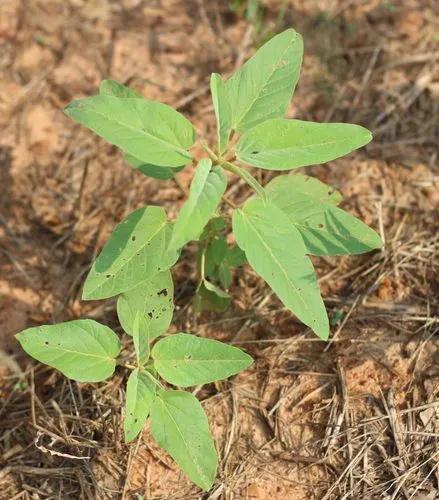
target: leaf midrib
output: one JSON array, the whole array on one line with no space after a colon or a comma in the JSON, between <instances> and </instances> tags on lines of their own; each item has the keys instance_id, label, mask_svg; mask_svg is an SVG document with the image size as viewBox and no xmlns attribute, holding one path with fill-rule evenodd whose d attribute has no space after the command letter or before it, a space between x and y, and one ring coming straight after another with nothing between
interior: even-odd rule
<instances>
[{"instance_id":1,"label":"leaf midrib","mask_svg":"<svg viewBox=\"0 0 439 500\"><path fill-rule=\"evenodd\" d=\"M272 257L273 259L278 265L285 277L287 281L293 288L296 294L300 300L303 304L308 313L311 314L311 311L307 305L306 301L304 299L298 291L296 286L290 279L286 271L277 258L271 250L270 246L265 243L265 241L257 230L255 226L250 222L250 218L246 216L245 212L241 211L244 217L246 217L248 222L249 227L253 229L253 231ZM306 255L303 256L306 257Z\"/></svg>"},{"instance_id":2,"label":"leaf midrib","mask_svg":"<svg viewBox=\"0 0 439 500\"><path fill-rule=\"evenodd\" d=\"M134 252L132 256L125 262L121 262L121 266L113 270L111 265L109 268L102 272L96 271L97 277L100 278L110 273L114 273L114 276L110 277L113 282L118 274L119 275L132 261L136 257L138 252L142 252L145 248L159 233L169 222L165 219L159 226L156 231L152 233L151 237L147 239L141 247ZM105 277L103 281L93 289L91 293L93 293L98 289L110 281L110 280ZM120 259L120 252L116 260Z\"/></svg>"},{"instance_id":3,"label":"leaf midrib","mask_svg":"<svg viewBox=\"0 0 439 500\"><path fill-rule=\"evenodd\" d=\"M168 402L165 402L162 398L158 397L164 408L172 421L178 432L187 450L190 457L197 469L199 473L209 485L210 483L209 478L205 474L201 466L197 460L193 456L191 452L191 448L188 444L183 434L182 433L178 424L169 410L168 405L176 407ZM178 407L175 408L179 409Z\"/></svg>"},{"instance_id":4,"label":"leaf midrib","mask_svg":"<svg viewBox=\"0 0 439 500\"><path fill-rule=\"evenodd\" d=\"M271 79L273 75L278 69L275 64L273 69L270 73L262 86L258 90L254 98L250 103L247 109L242 113L240 117L235 120L232 126L233 129L237 129L246 116L250 111L256 101L260 99L261 90L264 88ZM297 39L297 32L295 32L295 35L282 52L281 58L280 56L278 60L281 60L285 53L287 52ZM241 73L240 80L241 80L243 72Z\"/></svg>"},{"instance_id":5,"label":"leaf midrib","mask_svg":"<svg viewBox=\"0 0 439 500\"><path fill-rule=\"evenodd\" d=\"M90 111L118 125L119 126L135 132L138 134L147 136L149 138L154 142L164 145L168 148L181 154L187 158L190 159L189 153L179 145L177 145L159 138L153 135L145 129L141 129L133 127L129 125L114 118L114 116L103 113L94 108L93 107ZM135 114L139 115L138 111L134 110Z\"/></svg>"}]
</instances>

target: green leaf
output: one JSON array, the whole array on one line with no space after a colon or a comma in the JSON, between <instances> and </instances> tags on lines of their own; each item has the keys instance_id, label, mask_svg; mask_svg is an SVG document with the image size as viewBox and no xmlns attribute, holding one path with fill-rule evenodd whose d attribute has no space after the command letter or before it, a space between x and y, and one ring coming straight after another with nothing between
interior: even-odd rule
<instances>
[{"instance_id":1,"label":"green leaf","mask_svg":"<svg viewBox=\"0 0 439 500\"><path fill-rule=\"evenodd\" d=\"M97 134L124 151L145 163L169 167L176 167L186 164L191 160L191 156L186 150L194 144L194 130L190 122L171 107L161 103L138 98L120 98L109 95L98 95L84 99L74 101L65 108L65 113L73 119L92 130Z\"/></svg>"},{"instance_id":2,"label":"green leaf","mask_svg":"<svg viewBox=\"0 0 439 500\"><path fill-rule=\"evenodd\" d=\"M169 243L172 233L172 226L168 222L163 208L154 206L148 206L139 209L130 214L124 221L117 225L114 231L90 270L84 285L83 300L101 299L110 297L133 289L160 272L170 268L176 261L178 257L177 252L169 250Z\"/></svg>"},{"instance_id":3,"label":"green leaf","mask_svg":"<svg viewBox=\"0 0 439 500\"><path fill-rule=\"evenodd\" d=\"M147 320L141 313L137 312L134 319L133 328L133 341L135 349L137 364L140 368L148 361L150 354L150 342L149 325Z\"/></svg>"},{"instance_id":4,"label":"green leaf","mask_svg":"<svg viewBox=\"0 0 439 500\"><path fill-rule=\"evenodd\" d=\"M229 288L232 282L232 276L229 265L227 263L223 262L218 266L218 278L221 284L225 289Z\"/></svg>"},{"instance_id":5,"label":"green leaf","mask_svg":"<svg viewBox=\"0 0 439 500\"><path fill-rule=\"evenodd\" d=\"M231 296L207 280L203 280L200 285L194 298L193 305L195 312L210 311L220 313L226 311L230 304L232 299Z\"/></svg>"},{"instance_id":6,"label":"green leaf","mask_svg":"<svg viewBox=\"0 0 439 500\"><path fill-rule=\"evenodd\" d=\"M303 53L303 42L301 36L291 28L274 37L263 46L226 82L226 86L232 111L232 127L242 133L262 122L271 118L283 116L290 101L299 76Z\"/></svg>"},{"instance_id":7,"label":"green leaf","mask_svg":"<svg viewBox=\"0 0 439 500\"><path fill-rule=\"evenodd\" d=\"M171 272L168 270L157 274L139 286L126 292L119 296L117 304L117 311L120 322L123 328L129 335L133 335L134 329L134 323L137 313L142 317L141 325L147 328L150 340L154 339L166 331L171 323L174 307L173 301L174 291L174 287Z\"/></svg>"},{"instance_id":8,"label":"green leaf","mask_svg":"<svg viewBox=\"0 0 439 500\"><path fill-rule=\"evenodd\" d=\"M170 168L172 167L167 167L150 164L147 164L130 155L125 155L125 159L129 164L132 167L146 176L161 180L168 180L173 178L176 173L182 170L185 166Z\"/></svg>"},{"instance_id":9,"label":"green leaf","mask_svg":"<svg viewBox=\"0 0 439 500\"><path fill-rule=\"evenodd\" d=\"M198 400L191 393L180 391L160 391L154 401L151 411L151 434L160 446L167 451L189 478L203 490L208 491L212 486L215 478L217 466L217 455L212 437L209 430L208 420L202 407Z\"/></svg>"},{"instance_id":10,"label":"green leaf","mask_svg":"<svg viewBox=\"0 0 439 500\"><path fill-rule=\"evenodd\" d=\"M225 259L227 264L232 267L238 267L246 264L247 260L244 252L240 249L238 245L235 245L230 248L229 249Z\"/></svg>"},{"instance_id":11,"label":"green leaf","mask_svg":"<svg viewBox=\"0 0 439 500\"><path fill-rule=\"evenodd\" d=\"M306 248L300 233L291 223L286 214L270 201L265 201L258 198L254 198L247 201L242 210L235 210L233 214L233 229L238 245L244 250L249 263L253 268L271 287L286 307L293 311L300 320L311 328L319 337L326 339L329 335L329 327L327 314L320 293L314 270L310 259L305 255Z\"/></svg>"},{"instance_id":12,"label":"green leaf","mask_svg":"<svg viewBox=\"0 0 439 500\"><path fill-rule=\"evenodd\" d=\"M126 395L126 402L124 424L124 428L125 442L129 442L136 438L139 433L142 429L149 414L156 394L156 385L149 375L137 369L130 374L127 384Z\"/></svg>"},{"instance_id":13,"label":"green leaf","mask_svg":"<svg viewBox=\"0 0 439 500\"><path fill-rule=\"evenodd\" d=\"M212 237L219 233L225 229L227 225L227 220L223 217L217 216L219 217L213 217L206 226L200 236L200 240L204 240Z\"/></svg>"},{"instance_id":14,"label":"green leaf","mask_svg":"<svg viewBox=\"0 0 439 500\"><path fill-rule=\"evenodd\" d=\"M232 126L232 112L228 98L228 95L226 85L219 74L213 73L211 76L210 85L211 93L216 117L217 129L218 153L221 154L227 149L229 138Z\"/></svg>"},{"instance_id":15,"label":"green leaf","mask_svg":"<svg viewBox=\"0 0 439 500\"><path fill-rule=\"evenodd\" d=\"M271 180L265 187L270 197L278 206L287 204L287 202L292 201L297 194L304 195L319 203L326 203L334 205L338 205L342 200L342 195L336 190L314 177L298 174L292 175L280 175Z\"/></svg>"},{"instance_id":16,"label":"green leaf","mask_svg":"<svg viewBox=\"0 0 439 500\"><path fill-rule=\"evenodd\" d=\"M107 80L103 80L100 85L99 90L100 95L108 95L120 98L142 98L143 96L136 91L128 87L121 84L114 80L109 79Z\"/></svg>"},{"instance_id":17,"label":"green leaf","mask_svg":"<svg viewBox=\"0 0 439 500\"><path fill-rule=\"evenodd\" d=\"M172 238L170 245L171 248L179 249L191 240L197 240L200 236L204 228L214 213L227 187L227 178L222 168L218 166L212 167L212 163L210 159L202 159L199 163L191 184L189 196L182 208L175 222Z\"/></svg>"},{"instance_id":18,"label":"green leaf","mask_svg":"<svg viewBox=\"0 0 439 500\"><path fill-rule=\"evenodd\" d=\"M154 365L161 377L171 384L181 387L188 387L200 384L204 384L227 378L240 372L250 366L253 361L249 355L237 348L215 340L201 338L191 334L179 333L161 339L155 344L152 350L151 355L154 360Z\"/></svg>"},{"instance_id":19,"label":"green leaf","mask_svg":"<svg viewBox=\"0 0 439 500\"><path fill-rule=\"evenodd\" d=\"M356 149L365 145L371 141L373 135L366 129L357 125L341 123L319 123L277 118L262 123L245 133L237 144L237 156L239 160L264 169L273 170L284 170L325 163L345 155Z\"/></svg>"},{"instance_id":20,"label":"green leaf","mask_svg":"<svg viewBox=\"0 0 439 500\"><path fill-rule=\"evenodd\" d=\"M295 190L297 182L294 176L278 176L265 187L269 199L281 209L300 232L307 248L307 252L316 255L337 255L358 254L382 247L382 242L377 233L361 221L343 210L334 205L334 194L327 189L315 197Z\"/></svg>"},{"instance_id":21,"label":"green leaf","mask_svg":"<svg viewBox=\"0 0 439 500\"><path fill-rule=\"evenodd\" d=\"M81 382L96 382L104 380L113 374L116 363L115 359L119 353L121 348L119 340L115 333L108 327L100 324L93 320L76 320L54 325L46 325L27 329L15 336L25 352L37 360L61 371L66 377Z\"/></svg>"},{"instance_id":22,"label":"green leaf","mask_svg":"<svg viewBox=\"0 0 439 500\"><path fill-rule=\"evenodd\" d=\"M212 261L214 265L219 265L225 258L228 251L228 247L227 242L225 236L221 234L213 238L209 243L206 249L206 260Z\"/></svg>"}]
</instances>

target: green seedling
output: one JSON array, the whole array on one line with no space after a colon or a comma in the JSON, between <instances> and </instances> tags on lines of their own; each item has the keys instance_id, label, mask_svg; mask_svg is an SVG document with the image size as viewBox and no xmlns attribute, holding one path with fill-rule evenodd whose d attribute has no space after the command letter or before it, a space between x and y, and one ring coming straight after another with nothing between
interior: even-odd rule
<instances>
[{"instance_id":1,"label":"green seedling","mask_svg":"<svg viewBox=\"0 0 439 500\"><path fill-rule=\"evenodd\" d=\"M199 309L209 302L217 312L223 310L233 298L226 292L232 281L231 268L248 264L268 283L285 306L323 340L329 337L329 323L310 256L358 254L382 247L381 239L373 230L338 206L342 198L340 193L316 179L302 174L280 174L263 187L244 165L275 171L292 170L333 160L367 144L371 139L371 133L362 126L338 123L323 124L284 118L299 76L303 50L302 37L290 29L272 38L225 82L218 73L211 76L211 90L217 123L217 144L212 148L202 141L205 157L199 158L188 197L175 220L170 221L164 209L154 205L137 209L118 225L91 268L83 287L83 300L95 300L118 296L117 311L123 330L132 337L136 358L127 385L124 424L126 442L131 441L139 434L148 418L150 433L200 489L209 490L215 480L217 456L203 407L190 392L170 389L169 384L182 389L231 377L249 366L252 360L245 352L226 344L184 333L163 336L173 320L173 284L170 270L177 261L184 246L194 240L199 242L198 263L201 277L195 304ZM142 98L138 93L114 81L105 80L98 95L73 102L66 107L66 114L122 150L128 163L141 174L160 179L169 179L193 160L190 150L195 142L194 128L186 118L167 105ZM66 376L80 382L99 382L113 375L120 349L119 339L111 329L92 320L83 319L55 325L30 328L16 335L24 350L36 359L59 370ZM226 194L230 175L236 175L247 183L253 193L241 207L235 207ZM229 238L230 218L235 242Z\"/></svg>"}]
</instances>

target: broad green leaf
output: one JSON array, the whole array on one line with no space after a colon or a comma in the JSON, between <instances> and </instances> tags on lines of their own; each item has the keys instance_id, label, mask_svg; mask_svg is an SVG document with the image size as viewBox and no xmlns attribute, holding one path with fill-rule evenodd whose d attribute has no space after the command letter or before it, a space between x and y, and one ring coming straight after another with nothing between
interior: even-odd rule
<instances>
[{"instance_id":1,"label":"broad green leaf","mask_svg":"<svg viewBox=\"0 0 439 500\"><path fill-rule=\"evenodd\" d=\"M188 120L172 108L159 102L136 98L120 98L103 94L71 102L65 109L65 113L79 123L87 127L111 143L117 146L130 155L146 163L169 167L176 167L186 164L191 160L191 156L186 150L192 146L194 141L194 129Z\"/></svg>"},{"instance_id":2,"label":"broad green leaf","mask_svg":"<svg viewBox=\"0 0 439 500\"><path fill-rule=\"evenodd\" d=\"M166 331L171 323L174 307L173 301L174 291L172 276L170 271L167 270L157 274L137 287L126 292L119 296L117 304L117 311L120 322L123 328L129 335L133 335L135 318L138 313L142 316L142 325L147 325L150 340L154 339Z\"/></svg>"},{"instance_id":3,"label":"broad green leaf","mask_svg":"<svg viewBox=\"0 0 439 500\"><path fill-rule=\"evenodd\" d=\"M111 297L135 288L161 271L168 269L175 263L178 257L177 252L169 250L169 243L172 232L172 225L167 221L166 214L163 208L154 206L148 206L139 209L130 214L124 221L117 225L114 231L93 265L84 285L83 300L101 299Z\"/></svg>"},{"instance_id":4,"label":"broad green leaf","mask_svg":"<svg viewBox=\"0 0 439 500\"><path fill-rule=\"evenodd\" d=\"M15 336L25 352L37 360L61 371L66 377L81 382L96 382L104 380L113 374L116 363L115 359L119 353L121 347L118 337L111 329L92 320L76 320L54 325L46 325L27 329Z\"/></svg>"},{"instance_id":5,"label":"broad green leaf","mask_svg":"<svg viewBox=\"0 0 439 500\"><path fill-rule=\"evenodd\" d=\"M227 186L227 178L222 168L218 166L212 167L212 163L210 159L203 159L199 163L191 184L189 196L187 200L181 209L175 223L172 238L170 245L171 248L179 249L191 240L197 240L200 236L204 228L215 211Z\"/></svg>"},{"instance_id":6,"label":"broad green leaf","mask_svg":"<svg viewBox=\"0 0 439 500\"><path fill-rule=\"evenodd\" d=\"M189 478L198 486L207 492L212 486L215 478L217 466L217 455L212 437L210 433L207 417L199 401L191 393L180 391L160 391L155 399L151 409L151 434L160 446L167 451Z\"/></svg>"},{"instance_id":7,"label":"broad green leaf","mask_svg":"<svg viewBox=\"0 0 439 500\"><path fill-rule=\"evenodd\" d=\"M125 159L129 164L132 167L146 176L161 180L167 180L172 179L175 174L180 171L184 168L184 166L171 168L169 167L160 166L151 164L147 164L130 155L125 155Z\"/></svg>"},{"instance_id":8,"label":"broad green leaf","mask_svg":"<svg viewBox=\"0 0 439 500\"><path fill-rule=\"evenodd\" d=\"M215 340L201 338L191 334L179 333L160 339L154 346L151 352L155 367L160 376L170 383L180 387L188 387L224 379L236 374L247 368L253 361L249 355L237 348Z\"/></svg>"},{"instance_id":9,"label":"broad green leaf","mask_svg":"<svg viewBox=\"0 0 439 500\"><path fill-rule=\"evenodd\" d=\"M235 210L233 214L233 231L239 246L244 250L249 263L253 268L271 287L286 307L293 311L300 320L311 328L319 337L326 339L329 335L329 327L327 314L320 293L312 263L306 255L306 248L300 233L291 223L286 214L270 201L265 201L258 198L253 198L246 202L242 210Z\"/></svg>"},{"instance_id":10,"label":"broad green leaf","mask_svg":"<svg viewBox=\"0 0 439 500\"><path fill-rule=\"evenodd\" d=\"M282 170L293 169L310 165L321 164L345 155L356 149L365 145L371 141L373 135L366 129L357 125L341 123L320 123L280 118L275 118L262 123L245 133L237 144L237 156L239 160L264 169L273 170Z\"/></svg>"},{"instance_id":11,"label":"broad green leaf","mask_svg":"<svg viewBox=\"0 0 439 500\"><path fill-rule=\"evenodd\" d=\"M142 95L136 91L122 84L121 84L114 80L109 79L107 80L103 80L100 85L99 90L100 95L109 95L120 98L142 98Z\"/></svg>"},{"instance_id":12,"label":"broad green leaf","mask_svg":"<svg viewBox=\"0 0 439 500\"><path fill-rule=\"evenodd\" d=\"M141 367L148 361L150 353L150 342L149 325L147 319L139 312L137 312L134 319L133 328L133 341L135 349L137 363L138 367Z\"/></svg>"},{"instance_id":13,"label":"broad green leaf","mask_svg":"<svg viewBox=\"0 0 439 500\"><path fill-rule=\"evenodd\" d=\"M228 95L226 85L219 74L213 73L211 76L210 85L211 93L216 117L217 129L218 153L221 154L226 150L228 144L232 123L232 112L228 98Z\"/></svg>"},{"instance_id":14,"label":"broad green leaf","mask_svg":"<svg viewBox=\"0 0 439 500\"><path fill-rule=\"evenodd\" d=\"M194 298L193 305L195 312L210 311L220 313L226 311L232 301L232 297L224 291L205 279L200 285Z\"/></svg>"},{"instance_id":15,"label":"broad green leaf","mask_svg":"<svg viewBox=\"0 0 439 500\"><path fill-rule=\"evenodd\" d=\"M333 193L324 197L324 193L319 197L314 197L295 190L295 176L279 176L269 183L266 188L269 199L281 209L300 232L307 248L307 252L316 255L340 255L364 253L382 246L382 241L376 232L361 221L333 204ZM331 202L324 202L325 198Z\"/></svg>"},{"instance_id":16,"label":"broad green leaf","mask_svg":"<svg viewBox=\"0 0 439 500\"><path fill-rule=\"evenodd\" d=\"M269 194L271 199L276 202L278 206L287 204L287 202L293 201L296 194L304 195L318 203L326 203L334 205L338 205L342 200L342 196L338 191L314 177L298 174L293 175L280 175L271 180L265 187Z\"/></svg>"},{"instance_id":17,"label":"broad green leaf","mask_svg":"<svg viewBox=\"0 0 439 500\"><path fill-rule=\"evenodd\" d=\"M156 394L156 385L148 374L136 368L130 375L127 383L125 412L124 423L124 428L125 442L133 441L142 429L149 414Z\"/></svg>"},{"instance_id":18,"label":"broad green leaf","mask_svg":"<svg viewBox=\"0 0 439 500\"><path fill-rule=\"evenodd\" d=\"M267 120L271 118L283 116L292 97L299 76L303 53L303 41L301 36L291 28L274 37L263 46L226 82L226 86L232 111L232 127L242 133Z\"/></svg>"}]
</instances>

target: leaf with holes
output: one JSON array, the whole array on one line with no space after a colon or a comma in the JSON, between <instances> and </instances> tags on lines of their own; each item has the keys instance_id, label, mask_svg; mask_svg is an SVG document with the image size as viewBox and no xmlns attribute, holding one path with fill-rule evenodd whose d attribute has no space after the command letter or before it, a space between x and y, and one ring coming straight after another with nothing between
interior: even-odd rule
<instances>
[{"instance_id":1,"label":"leaf with holes","mask_svg":"<svg viewBox=\"0 0 439 500\"><path fill-rule=\"evenodd\" d=\"M250 130L242 136L237 146L237 157L242 161L261 168L271 170L284 170L325 163L345 155L356 149L365 145L371 141L373 135L366 129L357 125L341 123L319 123L277 118L262 123Z\"/></svg>"},{"instance_id":2,"label":"leaf with holes","mask_svg":"<svg viewBox=\"0 0 439 500\"><path fill-rule=\"evenodd\" d=\"M65 113L79 123L87 127L111 143L117 146L130 155L146 163L168 167L177 167L186 164L191 161L191 156L187 151L194 143L194 130L190 122L179 113L167 105L154 101L138 98L122 98L111 95L100 94L92 97L71 102L65 109Z\"/></svg>"},{"instance_id":3,"label":"leaf with holes","mask_svg":"<svg viewBox=\"0 0 439 500\"><path fill-rule=\"evenodd\" d=\"M67 377L80 382L96 382L104 380L112 375L116 364L115 360L120 351L121 346L118 337L111 329L92 320L83 320L71 321L54 325L45 325L27 329L16 335L24 351L37 360L59 370Z\"/></svg>"},{"instance_id":4,"label":"leaf with holes","mask_svg":"<svg viewBox=\"0 0 439 500\"><path fill-rule=\"evenodd\" d=\"M239 69L233 75L226 83L229 101L232 112L232 127L242 133L271 118L283 116L292 97L299 76L303 53L303 39L294 29L289 29L275 36L264 45Z\"/></svg>"},{"instance_id":5,"label":"leaf with holes","mask_svg":"<svg viewBox=\"0 0 439 500\"><path fill-rule=\"evenodd\" d=\"M266 187L269 199L287 215L293 225L298 229L301 234L308 252L314 255L344 255L364 253L382 247L382 240L375 231L358 219L334 205L334 193L327 194L331 192L326 190L317 196L311 196L295 189L297 185L296 176L281 176L274 179Z\"/></svg>"},{"instance_id":6,"label":"leaf with holes","mask_svg":"<svg viewBox=\"0 0 439 500\"><path fill-rule=\"evenodd\" d=\"M107 298L133 289L160 272L170 268L176 261L178 257L177 251L169 251L169 243L172 232L172 226L168 223L165 211L162 207L148 206L139 209L130 214L124 221L119 223L93 265L84 284L83 299L87 300Z\"/></svg>"},{"instance_id":7,"label":"leaf with holes","mask_svg":"<svg viewBox=\"0 0 439 500\"><path fill-rule=\"evenodd\" d=\"M125 442L129 442L136 438L139 433L142 429L149 414L156 394L156 385L149 374L136 368L130 375L127 384L125 409L124 428Z\"/></svg>"},{"instance_id":8,"label":"leaf with holes","mask_svg":"<svg viewBox=\"0 0 439 500\"><path fill-rule=\"evenodd\" d=\"M242 210L235 210L233 214L233 230L238 244L245 253L249 263L253 268L270 286L286 307L293 311L300 320L307 325L321 338L327 339L329 335L329 324L324 304L321 297L313 266L309 258L305 254L307 250L300 233L291 223L283 211L271 202L253 198L246 202Z\"/></svg>"},{"instance_id":9,"label":"leaf with holes","mask_svg":"<svg viewBox=\"0 0 439 500\"><path fill-rule=\"evenodd\" d=\"M182 387L187 387L202 384L224 379L236 374L250 366L253 361L249 355L237 348L215 340L201 338L191 334L179 333L160 340L155 344L151 352L155 367L160 376L170 383Z\"/></svg>"},{"instance_id":10,"label":"leaf with holes","mask_svg":"<svg viewBox=\"0 0 439 500\"><path fill-rule=\"evenodd\" d=\"M203 159L199 163L190 187L190 191L188 199L181 209L175 223L172 238L170 245L171 248L179 249L191 240L197 240L201 235L203 230L213 215L225 191L227 184L227 179L222 168L218 166L212 167L212 163L210 159Z\"/></svg>"},{"instance_id":11,"label":"leaf with holes","mask_svg":"<svg viewBox=\"0 0 439 500\"><path fill-rule=\"evenodd\" d=\"M150 341L167 331L172 319L174 308L173 298L174 294L174 287L171 272L168 270L157 274L137 287L130 290L119 296L117 304L117 311L120 323L124 329L129 335L133 335L134 328L133 327L136 315L139 314L142 318L142 324L147 323Z\"/></svg>"},{"instance_id":12,"label":"leaf with holes","mask_svg":"<svg viewBox=\"0 0 439 500\"><path fill-rule=\"evenodd\" d=\"M212 437L210 433L206 415L199 401L191 393L180 391L159 391L151 409L151 434L160 446L166 450L189 478L203 490L208 491L212 486L215 478L217 466L217 455Z\"/></svg>"}]
</instances>

